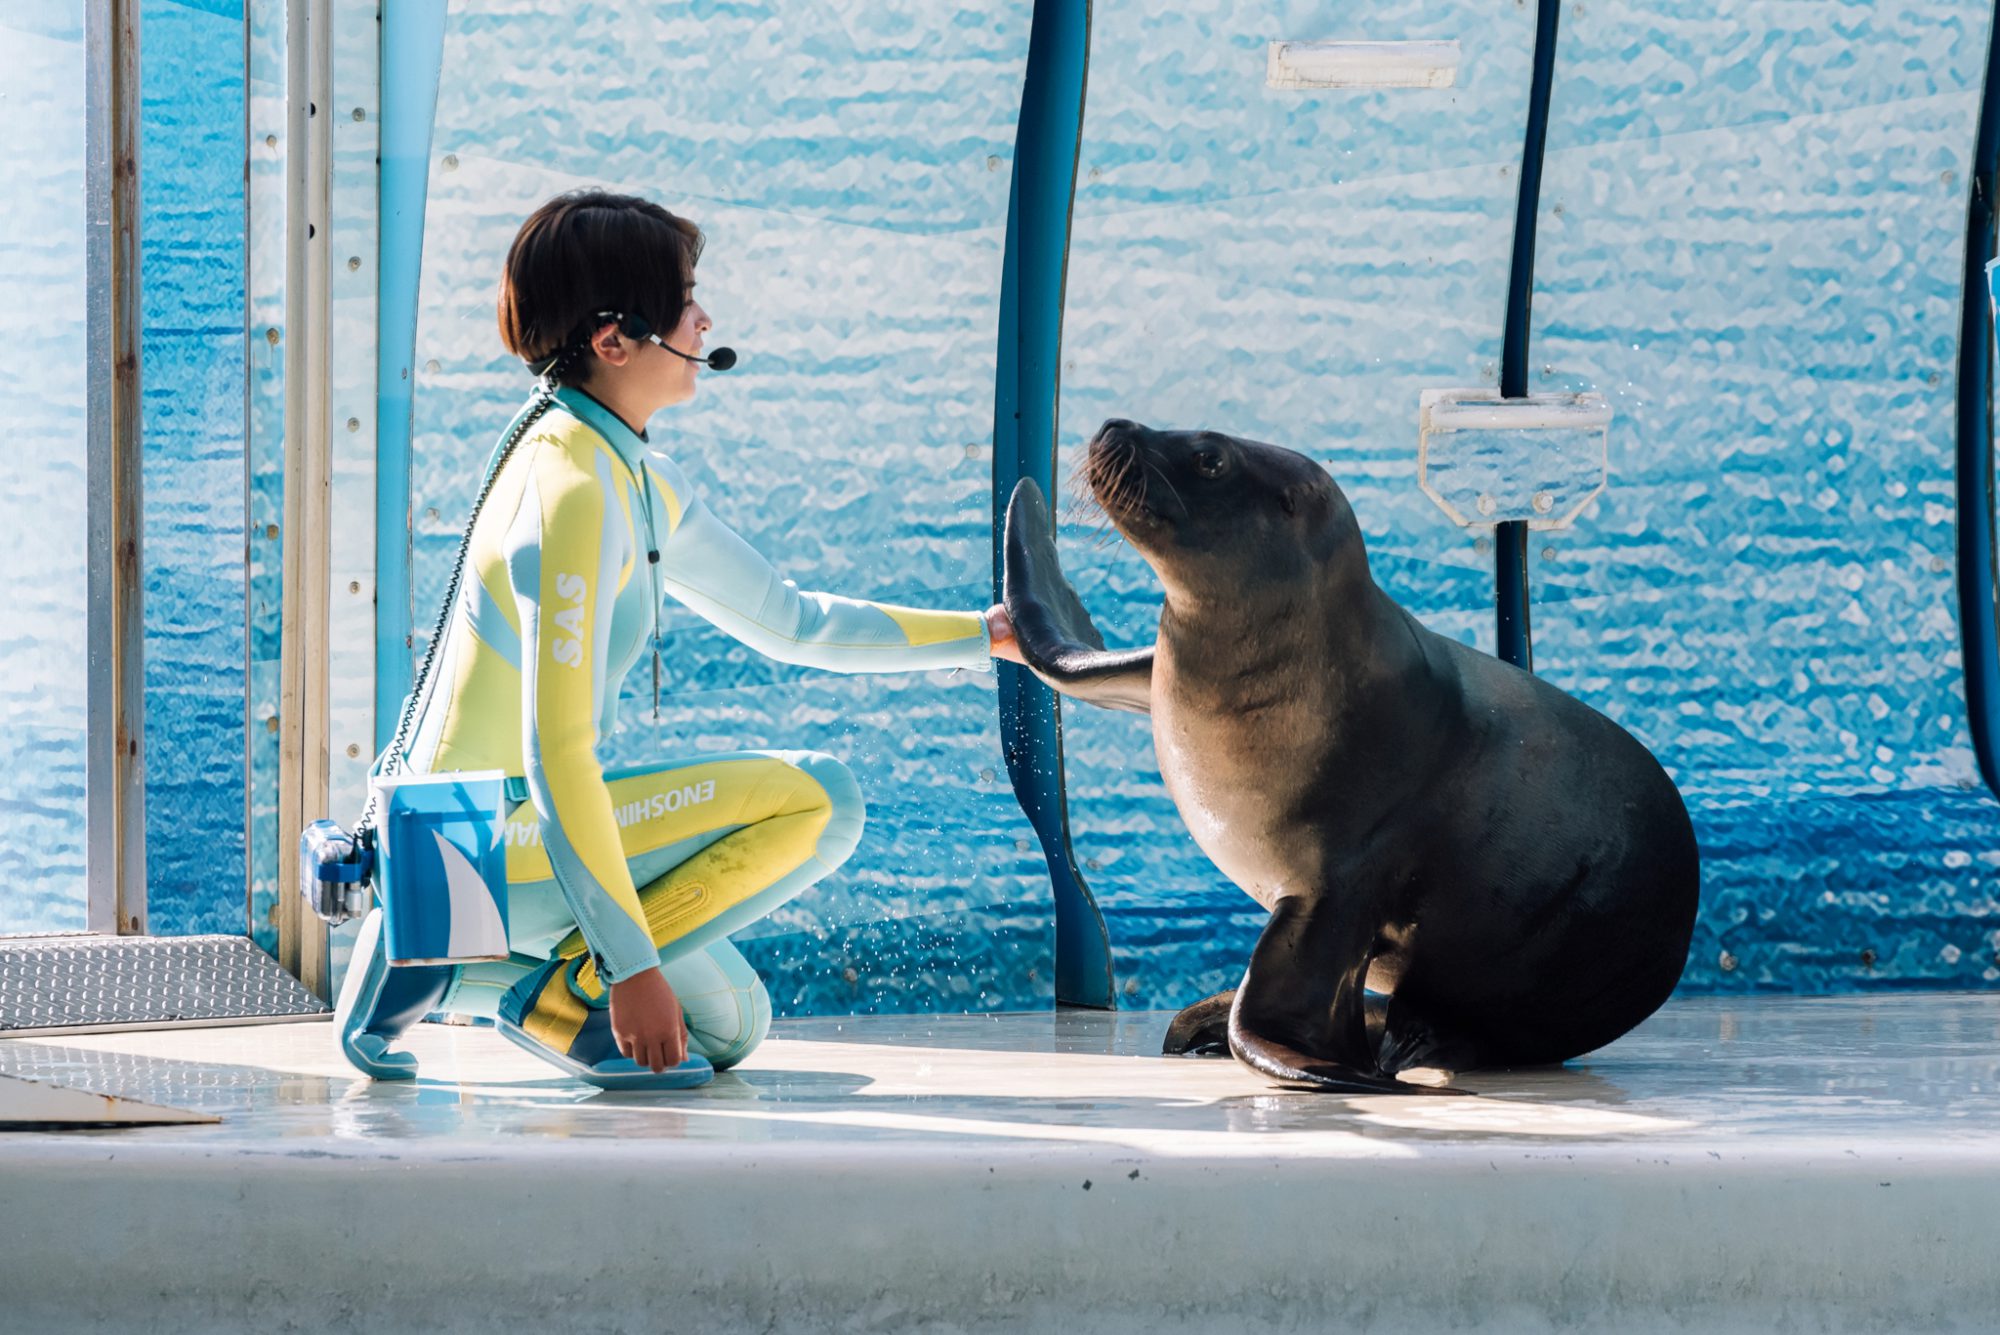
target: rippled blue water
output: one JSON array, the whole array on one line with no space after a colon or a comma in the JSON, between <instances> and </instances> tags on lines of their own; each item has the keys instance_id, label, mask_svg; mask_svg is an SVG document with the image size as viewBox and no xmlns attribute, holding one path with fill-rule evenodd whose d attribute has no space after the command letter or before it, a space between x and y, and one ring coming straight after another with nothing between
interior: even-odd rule
<instances>
[{"instance_id":1,"label":"rippled blue water","mask_svg":"<svg viewBox=\"0 0 2000 1335\"><path fill-rule=\"evenodd\" d=\"M1537 668L1653 745L1684 788L1706 851L1706 889L1688 988L1804 990L2000 982L1995 803L1978 787L1963 713L1952 575L1952 372L1965 192L1989 14L1976 3L1592 1L1565 9L1543 200L1531 364L1535 387L1599 389L1613 402L1610 490L1569 529L1533 540ZM527 385L493 335L494 275L517 220L555 190L595 182L646 192L696 217L711 234L702 295L744 365L660 425L660 436L717 508L802 585L964 607L986 595L993 349L1006 200L1029 5L577 7L540 3L453 11L438 115L417 364L417 622L426 625L480 461ZM1069 274L1061 442L1066 459L1105 415L1218 428L1302 449L1327 462L1356 505L1380 582L1443 633L1490 643L1490 551L1415 487L1416 406L1422 389L1495 380L1534 7L1388 3L1355 14L1295 3L1194 0L1174 7L1097 7ZM853 763L871 799L871 828L854 863L745 941L784 1010L992 1008L1048 999L1048 893L996 748L987 678L839 679L772 666L680 614L669 616L664 719L654 726L640 672L608 760L754 745L823 747ZM234 6L150 1L148 80L148 584L155 922L174 931L240 923L242 897L241 26ZM14 818L6 928L81 919L81 456L11 452L1 495L29 498L35 535L10 525L13 611L0 808ZM1260 916L1192 847L1157 778L1143 721L1072 709L1067 732L1075 842L1110 923L1125 998L1173 1005L1235 980ZM31 313L81 307L77 185L16 163L68 162L54 113L50 136L0 150L9 178L33 182L0 225L0 272L35 295L0 303L0 333L33 357L32 437L77 438L80 344ZM1354 94L1266 90L1265 43L1304 37L1457 38L1464 53L1455 89ZM7 10L6 90L80 112L76 5ZM1124 643L1148 637L1158 589L1145 567L1072 514L1063 541L1085 599Z\"/></svg>"}]
</instances>

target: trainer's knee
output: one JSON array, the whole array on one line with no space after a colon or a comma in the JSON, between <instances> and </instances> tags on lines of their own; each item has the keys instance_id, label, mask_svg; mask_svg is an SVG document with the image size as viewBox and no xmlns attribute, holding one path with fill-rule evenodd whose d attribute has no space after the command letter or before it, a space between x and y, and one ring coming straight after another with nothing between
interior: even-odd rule
<instances>
[{"instance_id":1,"label":"trainer's knee","mask_svg":"<svg viewBox=\"0 0 2000 1335\"><path fill-rule=\"evenodd\" d=\"M815 752L794 752L787 755L787 761L811 779L822 794L828 810L828 820L817 840L815 856L829 867L837 867L850 857L858 845L865 823L865 802L858 784L848 766L832 756Z\"/></svg>"},{"instance_id":2,"label":"trainer's knee","mask_svg":"<svg viewBox=\"0 0 2000 1335\"><path fill-rule=\"evenodd\" d=\"M681 1003L692 1047L721 1071L740 1063L762 1042L770 1027L771 1011L767 990L756 972L726 940L706 949L662 963L661 968Z\"/></svg>"}]
</instances>

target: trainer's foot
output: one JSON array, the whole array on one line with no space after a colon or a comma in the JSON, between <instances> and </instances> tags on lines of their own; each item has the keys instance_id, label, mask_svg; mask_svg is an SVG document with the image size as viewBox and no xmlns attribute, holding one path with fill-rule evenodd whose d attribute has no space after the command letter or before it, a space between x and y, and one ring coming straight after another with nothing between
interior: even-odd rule
<instances>
[{"instance_id":1,"label":"trainer's foot","mask_svg":"<svg viewBox=\"0 0 2000 1335\"><path fill-rule=\"evenodd\" d=\"M377 907L364 916L336 1008L335 1024L343 1054L356 1069L376 1080L413 1079L418 1065L413 1054L392 1050L391 1045L439 1004L457 971L453 965L390 966L385 956L382 910Z\"/></svg>"}]
</instances>

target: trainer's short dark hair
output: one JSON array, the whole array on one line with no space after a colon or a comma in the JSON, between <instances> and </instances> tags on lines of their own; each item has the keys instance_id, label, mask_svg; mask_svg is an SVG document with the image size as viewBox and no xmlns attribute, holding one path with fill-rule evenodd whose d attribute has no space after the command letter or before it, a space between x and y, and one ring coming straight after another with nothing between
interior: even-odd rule
<instances>
[{"instance_id":1,"label":"trainer's short dark hair","mask_svg":"<svg viewBox=\"0 0 2000 1335\"><path fill-rule=\"evenodd\" d=\"M588 377L590 362L584 351L600 311L614 310L643 317L663 337L676 327L689 301L693 273L705 240L697 225L648 200L593 188L567 192L540 206L521 226L507 254L498 301L498 325L507 350L532 365L564 352L548 373L560 384L577 384Z\"/></svg>"}]
</instances>

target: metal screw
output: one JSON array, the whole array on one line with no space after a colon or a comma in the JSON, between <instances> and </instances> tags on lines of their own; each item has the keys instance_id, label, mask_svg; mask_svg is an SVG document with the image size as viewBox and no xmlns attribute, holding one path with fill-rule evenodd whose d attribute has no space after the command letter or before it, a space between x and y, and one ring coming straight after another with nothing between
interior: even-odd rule
<instances>
[{"instance_id":1,"label":"metal screw","mask_svg":"<svg viewBox=\"0 0 2000 1335\"><path fill-rule=\"evenodd\" d=\"M1017 852L1028 852L1032 846L1027 839L1018 839L1014 842Z\"/></svg>"},{"instance_id":2,"label":"metal screw","mask_svg":"<svg viewBox=\"0 0 2000 1335\"><path fill-rule=\"evenodd\" d=\"M1097 871L1102 869L1102 864L1100 860L1095 858L1086 859L1086 866L1088 870Z\"/></svg>"},{"instance_id":3,"label":"metal screw","mask_svg":"<svg viewBox=\"0 0 2000 1335\"><path fill-rule=\"evenodd\" d=\"M278 137L274 134L268 134L265 138L265 142L268 147L274 149L278 146Z\"/></svg>"},{"instance_id":4,"label":"metal screw","mask_svg":"<svg viewBox=\"0 0 2000 1335\"><path fill-rule=\"evenodd\" d=\"M1943 573L1947 568L1947 562L1945 558L1941 556L1933 556L1929 563L1929 567L1932 573Z\"/></svg>"},{"instance_id":5,"label":"metal screw","mask_svg":"<svg viewBox=\"0 0 2000 1335\"><path fill-rule=\"evenodd\" d=\"M440 362L435 359L431 359L426 362L425 369L427 373L436 373L441 369Z\"/></svg>"},{"instance_id":6,"label":"metal screw","mask_svg":"<svg viewBox=\"0 0 2000 1335\"><path fill-rule=\"evenodd\" d=\"M354 107L351 113L353 121L358 122L364 122L366 118L366 113L364 108L360 107Z\"/></svg>"},{"instance_id":7,"label":"metal screw","mask_svg":"<svg viewBox=\"0 0 2000 1335\"><path fill-rule=\"evenodd\" d=\"M1475 554L1483 556L1489 554L1491 550L1491 540L1484 536L1475 538L1473 545Z\"/></svg>"},{"instance_id":8,"label":"metal screw","mask_svg":"<svg viewBox=\"0 0 2000 1335\"><path fill-rule=\"evenodd\" d=\"M969 444L964 447L964 454L967 459L978 459L981 447L976 444Z\"/></svg>"},{"instance_id":9,"label":"metal screw","mask_svg":"<svg viewBox=\"0 0 2000 1335\"><path fill-rule=\"evenodd\" d=\"M280 342L281 336L279 329L275 327L267 329L265 337L269 345L275 346Z\"/></svg>"},{"instance_id":10,"label":"metal screw","mask_svg":"<svg viewBox=\"0 0 2000 1335\"><path fill-rule=\"evenodd\" d=\"M358 744L350 743L346 748L346 753L349 758L358 758L360 754L360 749Z\"/></svg>"},{"instance_id":11,"label":"metal screw","mask_svg":"<svg viewBox=\"0 0 2000 1335\"><path fill-rule=\"evenodd\" d=\"M353 256L348 259L347 266L350 271L358 271L361 266L361 259L357 256Z\"/></svg>"},{"instance_id":12,"label":"metal screw","mask_svg":"<svg viewBox=\"0 0 2000 1335\"><path fill-rule=\"evenodd\" d=\"M1127 996L1135 995L1139 989L1139 984L1136 977L1128 977L1125 981L1122 989Z\"/></svg>"},{"instance_id":13,"label":"metal screw","mask_svg":"<svg viewBox=\"0 0 2000 1335\"><path fill-rule=\"evenodd\" d=\"M979 779L982 782L989 783L994 781L995 777L995 771L990 768L980 770Z\"/></svg>"},{"instance_id":14,"label":"metal screw","mask_svg":"<svg viewBox=\"0 0 2000 1335\"><path fill-rule=\"evenodd\" d=\"M361 586L359 581L350 581L348 588L349 594L359 594L361 591Z\"/></svg>"},{"instance_id":15,"label":"metal screw","mask_svg":"<svg viewBox=\"0 0 2000 1335\"><path fill-rule=\"evenodd\" d=\"M1543 547L1541 554L1542 559L1546 562L1556 560L1557 553L1555 548L1551 547Z\"/></svg>"},{"instance_id":16,"label":"metal screw","mask_svg":"<svg viewBox=\"0 0 2000 1335\"><path fill-rule=\"evenodd\" d=\"M347 421L346 427L349 432L357 432L361 425L359 419L351 416Z\"/></svg>"},{"instance_id":17,"label":"metal screw","mask_svg":"<svg viewBox=\"0 0 2000 1335\"><path fill-rule=\"evenodd\" d=\"M279 527L276 523L267 524L265 532L267 539L274 540L278 538L279 534Z\"/></svg>"},{"instance_id":18,"label":"metal screw","mask_svg":"<svg viewBox=\"0 0 2000 1335\"><path fill-rule=\"evenodd\" d=\"M858 971L851 966L844 969L842 973L843 980L849 984L856 984L858 981Z\"/></svg>"},{"instance_id":19,"label":"metal screw","mask_svg":"<svg viewBox=\"0 0 2000 1335\"><path fill-rule=\"evenodd\" d=\"M1476 508L1481 515L1492 515L1496 509L1496 502L1490 494L1481 494L1476 500Z\"/></svg>"},{"instance_id":20,"label":"metal screw","mask_svg":"<svg viewBox=\"0 0 2000 1335\"><path fill-rule=\"evenodd\" d=\"M1932 388L1940 385L1943 377L1941 372L1932 371L1927 378L1927 382Z\"/></svg>"},{"instance_id":21,"label":"metal screw","mask_svg":"<svg viewBox=\"0 0 2000 1335\"><path fill-rule=\"evenodd\" d=\"M989 172L997 170L1000 164L1000 158L996 155L989 155L986 159L986 167Z\"/></svg>"},{"instance_id":22,"label":"metal screw","mask_svg":"<svg viewBox=\"0 0 2000 1335\"><path fill-rule=\"evenodd\" d=\"M1737 957L1724 950L1719 957L1719 966L1723 972L1732 972L1737 968L1738 962Z\"/></svg>"},{"instance_id":23,"label":"metal screw","mask_svg":"<svg viewBox=\"0 0 2000 1335\"><path fill-rule=\"evenodd\" d=\"M279 728L279 719L275 716L271 716L267 718L266 725L267 732L276 733Z\"/></svg>"},{"instance_id":24,"label":"metal screw","mask_svg":"<svg viewBox=\"0 0 2000 1335\"><path fill-rule=\"evenodd\" d=\"M1548 514L1553 508L1553 498L1548 492L1537 492L1533 497L1532 503L1536 513Z\"/></svg>"},{"instance_id":25,"label":"metal screw","mask_svg":"<svg viewBox=\"0 0 2000 1335\"><path fill-rule=\"evenodd\" d=\"M446 154L442 161L442 166L445 171L455 171L459 164L459 160L455 154Z\"/></svg>"},{"instance_id":26,"label":"metal screw","mask_svg":"<svg viewBox=\"0 0 2000 1335\"><path fill-rule=\"evenodd\" d=\"M1865 948L1861 953L1861 962L1864 968L1872 969L1876 965L1877 953L1873 948Z\"/></svg>"},{"instance_id":27,"label":"metal screw","mask_svg":"<svg viewBox=\"0 0 2000 1335\"><path fill-rule=\"evenodd\" d=\"M429 520L435 521L440 518L440 511L435 507L428 507L425 512L426 516Z\"/></svg>"}]
</instances>

